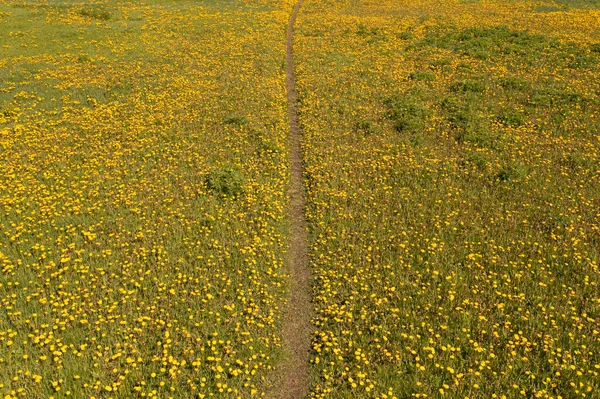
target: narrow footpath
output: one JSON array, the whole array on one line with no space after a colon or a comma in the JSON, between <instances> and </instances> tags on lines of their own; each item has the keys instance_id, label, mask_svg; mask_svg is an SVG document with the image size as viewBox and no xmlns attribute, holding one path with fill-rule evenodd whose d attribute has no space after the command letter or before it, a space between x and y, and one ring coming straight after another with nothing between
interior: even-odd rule
<instances>
[{"instance_id":1,"label":"narrow footpath","mask_svg":"<svg viewBox=\"0 0 600 399\"><path fill-rule=\"evenodd\" d=\"M311 277L308 259L308 249L307 226L305 215L305 203L301 146L301 134L297 109L297 93L295 87L294 65L293 58L293 37L294 25L303 0L299 0L295 6L288 26L286 44L286 76L289 128L291 173L290 184L288 193L289 197L290 245L289 250L290 296L283 327L283 345L287 355L281 367L274 397L280 399L296 399L305 397L309 391L308 367L311 338L311 282Z\"/></svg>"}]
</instances>

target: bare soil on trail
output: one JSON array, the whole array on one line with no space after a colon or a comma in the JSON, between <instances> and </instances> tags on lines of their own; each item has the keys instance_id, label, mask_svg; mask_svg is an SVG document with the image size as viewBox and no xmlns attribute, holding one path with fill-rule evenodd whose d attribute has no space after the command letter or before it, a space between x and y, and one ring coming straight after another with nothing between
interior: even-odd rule
<instances>
[{"instance_id":1,"label":"bare soil on trail","mask_svg":"<svg viewBox=\"0 0 600 399\"><path fill-rule=\"evenodd\" d=\"M297 109L297 96L295 85L294 67L292 50L294 25L303 0L299 0L295 6L289 22L287 33L286 66L286 79L289 123L290 127L290 149L291 175L288 193L289 197L290 244L289 253L290 295L283 327L283 344L287 355L279 371L278 381L273 397L284 399L295 399L305 397L309 391L308 367L311 338L311 277L308 259L308 250L307 225L305 217L305 203L301 147L301 134Z\"/></svg>"}]
</instances>

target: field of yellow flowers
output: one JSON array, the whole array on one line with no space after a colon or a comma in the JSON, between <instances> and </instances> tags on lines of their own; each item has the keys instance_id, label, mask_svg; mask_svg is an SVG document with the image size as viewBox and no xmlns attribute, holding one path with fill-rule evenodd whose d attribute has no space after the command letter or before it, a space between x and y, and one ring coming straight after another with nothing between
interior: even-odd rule
<instances>
[{"instance_id":1,"label":"field of yellow flowers","mask_svg":"<svg viewBox=\"0 0 600 399\"><path fill-rule=\"evenodd\" d=\"M461 398L600 398L600 7L596 0L377 0L307 0L300 11L294 44L307 199L314 311L310 369L312 398ZM285 71L285 33L294 0L162 0L120 1L0 0L0 398L245 398L269 396L282 360L282 327L290 283L287 269L289 156Z\"/></svg>"},{"instance_id":2,"label":"field of yellow flowers","mask_svg":"<svg viewBox=\"0 0 600 399\"><path fill-rule=\"evenodd\" d=\"M600 95L600 11L597 2L469 1L444 0L334 1L305 2L296 32L296 58L300 116L303 127L311 261L314 277L315 334L312 346L312 398L600 398Z\"/></svg>"},{"instance_id":3,"label":"field of yellow flowers","mask_svg":"<svg viewBox=\"0 0 600 399\"><path fill-rule=\"evenodd\" d=\"M280 352L280 310L287 294L284 261L286 243L287 121L283 60L285 56L285 29L291 8L289 2L99 1L90 2L1 0L0 9L0 398L252 397L263 393Z\"/></svg>"}]
</instances>

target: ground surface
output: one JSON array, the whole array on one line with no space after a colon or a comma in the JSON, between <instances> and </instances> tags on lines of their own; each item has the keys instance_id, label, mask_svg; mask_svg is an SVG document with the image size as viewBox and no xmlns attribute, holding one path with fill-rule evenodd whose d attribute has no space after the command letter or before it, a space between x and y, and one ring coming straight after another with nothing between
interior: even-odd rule
<instances>
[{"instance_id":1,"label":"ground surface","mask_svg":"<svg viewBox=\"0 0 600 399\"><path fill-rule=\"evenodd\" d=\"M286 78L288 107L290 127L290 179L289 192L290 207L289 211L290 229L290 246L289 250L290 278L290 296L282 330L283 339L287 357L281 366L281 370L278 376L280 381L273 393L274 398L289 399L305 397L309 390L308 369L309 352L312 335L311 322L311 278L308 259L308 232L305 215L306 209L301 147L302 136L299 125L293 53L294 33L294 26L303 1L298 1L293 10L288 27L286 41Z\"/></svg>"},{"instance_id":2,"label":"ground surface","mask_svg":"<svg viewBox=\"0 0 600 399\"><path fill-rule=\"evenodd\" d=\"M296 21L293 64L286 60L286 32L295 1L0 1L0 396L4 398L254 397L373 398L599 398L600 348L600 212L600 4L596 1L306 1ZM289 72L294 66L302 142L296 128ZM300 183L304 183L308 237L304 231Z\"/></svg>"}]
</instances>

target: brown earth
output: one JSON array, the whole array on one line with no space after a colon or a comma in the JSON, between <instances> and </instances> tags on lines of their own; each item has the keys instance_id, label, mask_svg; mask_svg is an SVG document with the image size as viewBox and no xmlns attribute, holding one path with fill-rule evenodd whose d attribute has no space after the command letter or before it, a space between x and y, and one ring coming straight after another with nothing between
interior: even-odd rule
<instances>
[{"instance_id":1,"label":"brown earth","mask_svg":"<svg viewBox=\"0 0 600 399\"><path fill-rule=\"evenodd\" d=\"M290 240L289 255L290 295L283 327L283 344L287 356L284 361L279 372L278 380L273 397L283 399L295 399L305 397L309 390L308 364L311 339L311 293L311 278L308 259L308 252L307 225L304 212L305 208L301 146L301 134L297 109L297 95L295 87L295 80L292 48L293 44L293 28L303 0L299 0L295 6L288 25L287 36L286 64L287 72L286 78L288 107L291 173L289 191L288 189L289 201Z\"/></svg>"}]
</instances>

